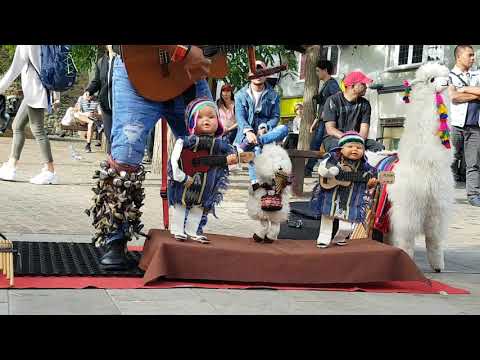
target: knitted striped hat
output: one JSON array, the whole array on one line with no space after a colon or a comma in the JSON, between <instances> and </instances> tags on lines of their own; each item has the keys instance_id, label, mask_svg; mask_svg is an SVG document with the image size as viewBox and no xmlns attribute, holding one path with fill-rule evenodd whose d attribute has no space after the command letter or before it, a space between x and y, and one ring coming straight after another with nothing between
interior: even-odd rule
<instances>
[{"instance_id":1,"label":"knitted striped hat","mask_svg":"<svg viewBox=\"0 0 480 360\"><path fill-rule=\"evenodd\" d=\"M339 147L343 147L346 143L354 142L362 144L363 146L365 145L365 141L364 140L360 135L360 134L354 131L348 131L344 133L344 134L339 140L338 145Z\"/></svg>"},{"instance_id":2,"label":"knitted striped hat","mask_svg":"<svg viewBox=\"0 0 480 360\"><path fill-rule=\"evenodd\" d=\"M186 108L185 113L185 119L187 130L190 135L194 134L197 123L198 114L200 110L207 106L213 108L217 116L218 123L218 127L215 136L217 137L222 135L224 131L223 125L220 119L219 111L217 105L213 101L206 97L200 97L190 102Z\"/></svg>"}]
</instances>

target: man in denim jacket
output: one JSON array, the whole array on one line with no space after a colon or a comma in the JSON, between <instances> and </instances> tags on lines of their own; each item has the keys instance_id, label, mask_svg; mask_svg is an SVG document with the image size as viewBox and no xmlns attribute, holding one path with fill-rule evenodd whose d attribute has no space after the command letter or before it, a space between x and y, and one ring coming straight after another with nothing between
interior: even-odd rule
<instances>
[{"instance_id":1,"label":"man in denim jacket","mask_svg":"<svg viewBox=\"0 0 480 360\"><path fill-rule=\"evenodd\" d=\"M280 118L280 97L266 81L265 77L254 79L235 94L235 109L238 126L238 131L234 143L243 151L253 151L257 154L259 154L263 145L283 140L288 134L288 127L285 125L278 125ZM257 183L255 168L252 161L249 165L249 175L252 185ZM265 63L258 61L256 63L257 69L266 69Z\"/></svg>"}]
</instances>

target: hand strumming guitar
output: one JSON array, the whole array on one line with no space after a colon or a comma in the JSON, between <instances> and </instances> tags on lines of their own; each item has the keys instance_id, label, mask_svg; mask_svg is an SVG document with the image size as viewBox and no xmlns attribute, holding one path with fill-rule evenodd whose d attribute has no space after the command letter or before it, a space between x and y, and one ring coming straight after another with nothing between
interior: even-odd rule
<instances>
[{"instance_id":1,"label":"hand strumming guitar","mask_svg":"<svg viewBox=\"0 0 480 360\"><path fill-rule=\"evenodd\" d=\"M340 171L339 167L335 166L327 166L328 159L324 159L326 160L321 161L318 167L318 172L321 177L329 178L333 178L338 175Z\"/></svg>"},{"instance_id":2,"label":"hand strumming guitar","mask_svg":"<svg viewBox=\"0 0 480 360\"><path fill-rule=\"evenodd\" d=\"M192 46L189 52L184 60L185 62L184 68L190 80L194 81L194 82L199 80L204 79L209 75L211 60L205 57L202 50L196 46Z\"/></svg>"},{"instance_id":3,"label":"hand strumming guitar","mask_svg":"<svg viewBox=\"0 0 480 360\"><path fill-rule=\"evenodd\" d=\"M370 189L375 187L377 185L378 181L376 178L372 178L370 179L369 179L367 183L367 187Z\"/></svg>"},{"instance_id":4,"label":"hand strumming guitar","mask_svg":"<svg viewBox=\"0 0 480 360\"><path fill-rule=\"evenodd\" d=\"M181 54L178 58L176 55L177 48L181 48L183 52L187 47L183 45L152 45L160 48L167 51L172 58L173 62L179 61L183 62L185 71L192 82L195 82L199 80L204 79L209 75L210 70L211 60L205 57L202 49L196 46L191 45L185 58L182 57L186 55Z\"/></svg>"}]
</instances>

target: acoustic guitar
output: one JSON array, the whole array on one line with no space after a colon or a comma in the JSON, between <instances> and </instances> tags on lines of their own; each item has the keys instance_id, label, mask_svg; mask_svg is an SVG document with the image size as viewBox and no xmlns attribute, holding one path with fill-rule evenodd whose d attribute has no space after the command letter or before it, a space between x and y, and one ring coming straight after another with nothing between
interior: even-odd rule
<instances>
[{"instance_id":1,"label":"acoustic guitar","mask_svg":"<svg viewBox=\"0 0 480 360\"><path fill-rule=\"evenodd\" d=\"M322 188L326 190L329 190L337 186L349 187L353 180L362 181L363 179L362 174L354 172L354 169L350 166L346 164L339 164L340 170L339 174L335 177L330 177L330 178L319 176L319 183Z\"/></svg>"},{"instance_id":2,"label":"acoustic guitar","mask_svg":"<svg viewBox=\"0 0 480 360\"><path fill-rule=\"evenodd\" d=\"M350 186L352 182L362 182L367 183L370 179L375 177L368 173L355 172L353 168L347 164L340 164L340 170L339 174L335 177L329 178L319 176L319 183L322 188L326 190L329 190L337 186L341 186L346 187ZM391 171L382 171L378 173L378 179L379 183L384 184L390 184L394 183L395 179L395 174Z\"/></svg>"},{"instance_id":3,"label":"acoustic guitar","mask_svg":"<svg viewBox=\"0 0 480 360\"><path fill-rule=\"evenodd\" d=\"M147 99L154 101L166 101L172 99L181 94L186 90L193 85L184 69L183 62L172 63L168 52L152 45L121 45L122 57L125 64L129 79L137 92ZM228 72L226 53L235 51L247 45L195 45L203 50L204 56L210 59L211 63L209 76L215 78L224 78Z\"/></svg>"},{"instance_id":4,"label":"acoustic guitar","mask_svg":"<svg viewBox=\"0 0 480 360\"><path fill-rule=\"evenodd\" d=\"M194 152L190 149L183 149L180 160L182 169L187 175L192 176L197 173L207 173L212 166L223 166L223 164L227 164L229 155L211 155L208 150L198 150ZM238 154L238 161L242 163L247 163L254 160L254 152L243 152Z\"/></svg>"}]
</instances>

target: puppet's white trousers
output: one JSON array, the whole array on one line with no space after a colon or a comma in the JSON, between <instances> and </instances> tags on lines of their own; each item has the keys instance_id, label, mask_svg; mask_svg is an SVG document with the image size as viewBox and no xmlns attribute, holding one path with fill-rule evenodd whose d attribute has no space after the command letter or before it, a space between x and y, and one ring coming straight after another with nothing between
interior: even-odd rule
<instances>
[{"instance_id":1,"label":"puppet's white trousers","mask_svg":"<svg viewBox=\"0 0 480 360\"><path fill-rule=\"evenodd\" d=\"M317 245L320 245L320 247L326 247L332 242L333 224L334 217L322 216L319 234L317 240ZM348 222L340 220L338 230L333 240L334 243L340 242L344 242L348 236L352 233L352 224Z\"/></svg>"}]
</instances>

